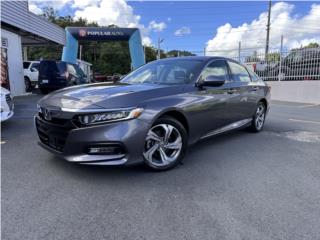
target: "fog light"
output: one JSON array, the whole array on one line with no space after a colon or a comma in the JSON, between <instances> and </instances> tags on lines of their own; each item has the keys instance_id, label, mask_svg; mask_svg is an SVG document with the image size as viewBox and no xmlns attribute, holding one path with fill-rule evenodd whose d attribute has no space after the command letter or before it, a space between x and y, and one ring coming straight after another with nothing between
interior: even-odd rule
<instances>
[{"instance_id":1,"label":"fog light","mask_svg":"<svg viewBox=\"0 0 320 240\"><path fill-rule=\"evenodd\" d=\"M124 154L124 152L121 146L96 146L92 147L89 147L88 152L88 154L96 154L109 155L113 155Z\"/></svg>"}]
</instances>

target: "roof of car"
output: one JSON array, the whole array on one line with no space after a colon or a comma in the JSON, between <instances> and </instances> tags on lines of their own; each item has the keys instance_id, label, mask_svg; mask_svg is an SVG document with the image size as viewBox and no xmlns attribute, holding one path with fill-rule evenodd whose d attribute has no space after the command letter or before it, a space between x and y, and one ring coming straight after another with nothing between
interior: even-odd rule
<instances>
[{"instance_id":1,"label":"roof of car","mask_svg":"<svg viewBox=\"0 0 320 240\"><path fill-rule=\"evenodd\" d=\"M193 60L206 61L210 61L216 59L220 59L231 60L233 60L228 58L217 56L185 56L181 57L177 57L179 58L175 57L162 59L165 60L171 59L188 60Z\"/></svg>"}]
</instances>

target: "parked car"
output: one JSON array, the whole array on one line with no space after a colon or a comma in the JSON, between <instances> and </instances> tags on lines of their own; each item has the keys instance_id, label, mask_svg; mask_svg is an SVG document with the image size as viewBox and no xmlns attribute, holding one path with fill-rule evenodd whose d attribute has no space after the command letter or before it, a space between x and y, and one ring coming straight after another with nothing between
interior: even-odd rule
<instances>
[{"instance_id":1,"label":"parked car","mask_svg":"<svg viewBox=\"0 0 320 240\"><path fill-rule=\"evenodd\" d=\"M0 94L1 102L1 114L0 121L2 122L6 120L7 120L13 116L14 112L13 113L14 108L14 105L10 91L2 87L1 88Z\"/></svg>"},{"instance_id":2,"label":"parked car","mask_svg":"<svg viewBox=\"0 0 320 240\"><path fill-rule=\"evenodd\" d=\"M24 74L24 78L26 91L29 91L37 85L38 81L39 70L39 66L40 62L38 61L25 61L23 62Z\"/></svg>"},{"instance_id":3,"label":"parked car","mask_svg":"<svg viewBox=\"0 0 320 240\"><path fill-rule=\"evenodd\" d=\"M93 74L93 82L107 82L108 80L108 79L107 75L97 71L94 71Z\"/></svg>"},{"instance_id":4,"label":"parked car","mask_svg":"<svg viewBox=\"0 0 320 240\"><path fill-rule=\"evenodd\" d=\"M149 63L132 72L117 83L102 83L71 87L60 90L46 96L37 103L39 111L35 118L35 122L41 146L71 162L84 164L101 165L126 165L144 163L150 168L156 170L166 170L172 168L181 162L189 145L206 138L235 129L246 127L257 133L262 130L269 107L270 95L270 88L254 73L235 61L230 59L217 57L181 57L160 60Z\"/></svg>"},{"instance_id":5,"label":"parked car","mask_svg":"<svg viewBox=\"0 0 320 240\"><path fill-rule=\"evenodd\" d=\"M257 63L255 72L260 76L267 80L315 80L319 79L320 71L320 48L304 48L300 49L291 50L287 56L282 58L281 63L278 59L278 61L265 62Z\"/></svg>"},{"instance_id":6,"label":"parked car","mask_svg":"<svg viewBox=\"0 0 320 240\"><path fill-rule=\"evenodd\" d=\"M111 78L113 82L119 81L122 77L122 74L118 73L114 73L112 76L112 78Z\"/></svg>"},{"instance_id":7,"label":"parked car","mask_svg":"<svg viewBox=\"0 0 320 240\"><path fill-rule=\"evenodd\" d=\"M46 60L40 62L38 83L41 93L47 93L51 90L55 90L70 86L88 83L87 77L81 69L80 67L75 64L67 63L68 62L58 61Z\"/></svg>"}]
</instances>

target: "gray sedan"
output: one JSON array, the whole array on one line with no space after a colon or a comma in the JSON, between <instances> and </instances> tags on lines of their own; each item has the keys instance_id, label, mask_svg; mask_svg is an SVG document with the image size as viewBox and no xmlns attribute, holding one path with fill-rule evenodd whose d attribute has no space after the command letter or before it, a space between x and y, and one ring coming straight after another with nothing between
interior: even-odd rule
<instances>
[{"instance_id":1,"label":"gray sedan","mask_svg":"<svg viewBox=\"0 0 320 240\"><path fill-rule=\"evenodd\" d=\"M270 89L256 74L234 60L218 57L182 57L160 60L149 63L130 73L118 83L106 83L90 84L62 89L54 92L42 98L38 104L38 113L35 118L35 122L41 146L71 162L96 165L126 165L144 163L150 168L156 170L167 170L181 163L188 146L202 139L235 129L246 127L255 132L262 130L269 107Z\"/></svg>"}]
</instances>

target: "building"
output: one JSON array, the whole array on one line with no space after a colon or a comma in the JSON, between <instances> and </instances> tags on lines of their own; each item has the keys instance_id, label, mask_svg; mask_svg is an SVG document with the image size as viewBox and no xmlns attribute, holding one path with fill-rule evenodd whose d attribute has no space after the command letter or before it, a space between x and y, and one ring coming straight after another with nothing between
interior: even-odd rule
<instances>
[{"instance_id":1,"label":"building","mask_svg":"<svg viewBox=\"0 0 320 240\"><path fill-rule=\"evenodd\" d=\"M43 18L29 11L28 2L19 0L21 1L1 1L1 85L9 89L13 96L21 95L25 93L25 86L23 72L23 46L31 46L52 44L65 45L66 38L65 34L65 30L56 25L49 22Z\"/></svg>"}]
</instances>

